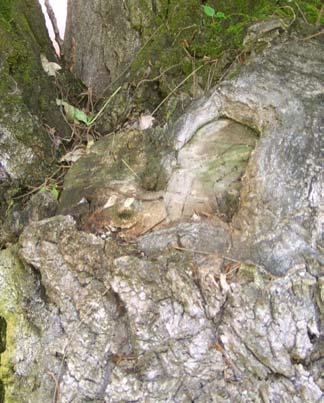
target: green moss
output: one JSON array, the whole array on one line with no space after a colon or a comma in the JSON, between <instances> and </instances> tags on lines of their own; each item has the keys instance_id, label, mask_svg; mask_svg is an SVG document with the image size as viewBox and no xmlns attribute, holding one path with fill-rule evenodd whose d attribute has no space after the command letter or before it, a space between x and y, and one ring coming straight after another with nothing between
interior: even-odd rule
<instances>
[{"instance_id":1,"label":"green moss","mask_svg":"<svg viewBox=\"0 0 324 403\"><path fill-rule=\"evenodd\" d=\"M322 4L321 0L313 1L300 1L299 4L300 7L303 11L307 20L310 24L315 24L317 21L319 13L319 10ZM322 15L320 23L323 25L324 23L324 15Z\"/></svg>"},{"instance_id":2,"label":"green moss","mask_svg":"<svg viewBox=\"0 0 324 403\"><path fill-rule=\"evenodd\" d=\"M0 19L1 21L10 22L11 18L11 8L13 1L11 0L1 0L0 5Z\"/></svg>"},{"instance_id":3,"label":"green moss","mask_svg":"<svg viewBox=\"0 0 324 403\"><path fill-rule=\"evenodd\" d=\"M2 382L2 394L5 390L5 403L18 403L20 401L16 396L22 393L23 388L27 388L26 392L34 386L28 384L24 385L22 379L17 376L15 371L16 357L16 340L21 337L29 335L33 332L25 318L21 307L20 300L23 296L27 296L34 286L34 279L21 263L17 256L17 247L0 252L1 277L0 300L0 328L2 344L0 372L0 378Z\"/></svg>"},{"instance_id":4,"label":"green moss","mask_svg":"<svg viewBox=\"0 0 324 403\"><path fill-rule=\"evenodd\" d=\"M149 157L146 165L141 175L141 185L145 190L152 191L159 191L165 189L167 182L167 176L165 170L162 166L160 156L156 156L154 157Z\"/></svg>"},{"instance_id":5,"label":"green moss","mask_svg":"<svg viewBox=\"0 0 324 403\"><path fill-rule=\"evenodd\" d=\"M168 179L167 173L164 168L162 162L164 156L169 154L173 148L173 143L167 136L166 138L163 130L155 129L154 131L146 133L144 142L145 146L144 153L145 151L145 164L139 175L141 179L141 185L145 190L152 191L159 191L165 189Z\"/></svg>"},{"instance_id":6,"label":"green moss","mask_svg":"<svg viewBox=\"0 0 324 403\"><path fill-rule=\"evenodd\" d=\"M118 218L122 220L127 220L131 219L134 215L134 212L131 210L122 210L117 213Z\"/></svg>"},{"instance_id":7,"label":"green moss","mask_svg":"<svg viewBox=\"0 0 324 403\"><path fill-rule=\"evenodd\" d=\"M15 290L13 277L12 277L8 269L3 272L4 278L4 283L6 286L1 288L0 302L1 326L2 350L1 355L0 378L5 389L6 389L14 384L14 371L12 358L14 357L15 343L15 338L18 333L18 326L20 319L21 311L17 302L17 295ZM7 261L13 263L15 260L9 252L2 252L2 260L6 263ZM17 260L15 268L12 264L11 269L13 272L17 269L19 272L20 266Z\"/></svg>"},{"instance_id":8,"label":"green moss","mask_svg":"<svg viewBox=\"0 0 324 403\"><path fill-rule=\"evenodd\" d=\"M208 165L208 169L201 174L200 180L207 183L211 181L215 180L215 172L220 172L229 174L232 172L241 170L245 166L249 159L250 155L254 148L253 146L246 145L242 145L233 147L233 149L226 152L218 158L212 160Z\"/></svg>"},{"instance_id":9,"label":"green moss","mask_svg":"<svg viewBox=\"0 0 324 403\"><path fill-rule=\"evenodd\" d=\"M15 323L17 323L17 318L14 314L6 315L6 324L7 322L6 330L6 334L7 346L5 351L1 355L0 378L5 388L14 383L14 368L11 359L11 355L13 354L15 341Z\"/></svg>"},{"instance_id":10,"label":"green moss","mask_svg":"<svg viewBox=\"0 0 324 403\"><path fill-rule=\"evenodd\" d=\"M24 179L20 181L19 185L33 185L41 183L50 172L52 166L52 146L50 138L41 126L45 123L49 126L54 128L64 137L68 137L70 129L65 123L59 110L55 105L56 91L53 78L47 76L42 67L39 53L44 52L50 61L55 59L46 30L41 10L37 0L18 0L12 1L0 0L0 56L1 62L0 71L1 75L0 86L0 122L3 122L8 131L13 138L13 147L17 146L15 141L30 150L30 155L36 156L29 163L26 158L26 153L16 154L17 168L20 160L28 166L26 170ZM13 155L14 151L10 149L9 155ZM11 147L9 143L3 147ZM6 195L6 200L11 199ZM40 162L36 161L39 156Z\"/></svg>"},{"instance_id":11,"label":"green moss","mask_svg":"<svg viewBox=\"0 0 324 403\"><path fill-rule=\"evenodd\" d=\"M204 14L201 2L194 0L163 0L156 2L156 9L152 10L152 3L147 0L134 0L129 2L131 23L134 28L138 30L141 35L144 46L139 52L131 68L131 77L134 82L138 82L145 78L151 79L159 76L158 82L160 97L164 98L186 77L190 75L194 69L203 66L201 70L183 84L180 90L193 95L193 80L203 88L214 85L228 67L242 50L242 43L247 29L252 23L274 17L279 17L288 24L293 20L292 9L298 18L291 28L295 28L299 20L303 20L300 10L311 24L316 22L321 4L321 0L299 1L294 2L271 0L209 0L207 3L218 11L224 12L225 18L221 20L213 19ZM151 69L148 75L148 65ZM168 108L166 103L164 113ZM151 105L152 109L157 105Z\"/></svg>"}]
</instances>

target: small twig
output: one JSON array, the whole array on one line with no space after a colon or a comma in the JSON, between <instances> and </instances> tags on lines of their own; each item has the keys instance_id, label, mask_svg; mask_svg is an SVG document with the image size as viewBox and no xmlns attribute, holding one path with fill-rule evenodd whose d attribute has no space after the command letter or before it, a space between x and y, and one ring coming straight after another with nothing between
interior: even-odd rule
<instances>
[{"instance_id":1,"label":"small twig","mask_svg":"<svg viewBox=\"0 0 324 403\"><path fill-rule=\"evenodd\" d=\"M47 13L52 25L55 37L55 41L57 42L59 48L60 54L61 57L63 54L63 40L61 39L55 14L51 5L49 2L49 0L45 0L45 4L47 11Z\"/></svg>"},{"instance_id":2,"label":"small twig","mask_svg":"<svg viewBox=\"0 0 324 403\"><path fill-rule=\"evenodd\" d=\"M283 18L280 18L281 21L284 27L287 29L295 22L296 18L296 14L294 9L293 8L293 7L286 5L287 6L283 6L279 7L279 9L283 9L286 8L290 10L292 12L293 16L292 20L290 21L288 25L284 22ZM278 11L277 14L279 14Z\"/></svg>"},{"instance_id":3,"label":"small twig","mask_svg":"<svg viewBox=\"0 0 324 403\"><path fill-rule=\"evenodd\" d=\"M18 85L14 78L10 75L8 77L13 81L15 85L15 89L11 92L8 93L8 95L15 95L18 91Z\"/></svg>"},{"instance_id":4,"label":"small twig","mask_svg":"<svg viewBox=\"0 0 324 403\"><path fill-rule=\"evenodd\" d=\"M146 82L152 82L156 81L169 71L174 68L180 66L180 64L176 64L174 65L169 67L163 71L157 76L151 79L143 79L136 85L136 89L141 85Z\"/></svg>"},{"instance_id":5,"label":"small twig","mask_svg":"<svg viewBox=\"0 0 324 403\"><path fill-rule=\"evenodd\" d=\"M320 22L322 17L324 13L324 4L322 5L320 10L316 21L315 26L318 27L320 26Z\"/></svg>"},{"instance_id":6,"label":"small twig","mask_svg":"<svg viewBox=\"0 0 324 403\"><path fill-rule=\"evenodd\" d=\"M231 62L227 69L226 69L219 79L218 82L221 82L226 76L233 66L245 52L245 50L242 51L236 55L235 59Z\"/></svg>"},{"instance_id":7,"label":"small twig","mask_svg":"<svg viewBox=\"0 0 324 403\"><path fill-rule=\"evenodd\" d=\"M71 136L68 138L67 139L62 137L60 139L69 143L73 138L75 133L75 129L74 125L71 124L67 119L63 111L63 106L60 106L59 108L62 116L67 125L70 127L71 131ZM61 92L61 99L64 99L62 91Z\"/></svg>"},{"instance_id":8,"label":"small twig","mask_svg":"<svg viewBox=\"0 0 324 403\"><path fill-rule=\"evenodd\" d=\"M157 193L156 195L154 194L145 196L145 194L143 195L137 195L133 193L129 192L122 191L119 189L113 186L108 186L106 187L116 193L128 198L135 198L136 200L145 201L154 201L161 200L164 198L163 197L159 192L155 192Z\"/></svg>"},{"instance_id":9,"label":"small twig","mask_svg":"<svg viewBox=\"0 0 324 403\"><path fill-rule=\"evenodd\" d=\"M205 255L209 256L213 256L213 255L221 257L227 260L232 261L239 264L244 264L245 262L237 260L228 256L217 253L213 253L204 251L191 249L177 246L173 246L173 249L181 251L190 252L192 253ZM251 264L262 269L262 267L252 262L248 264Z\"/></svg>"},{"instance_id":10,"label":"small twig","mask_svg":"<svg viewBox=\"0 0 324 403\"><path fill-rule=\"evenodd\" d=\"M324 34L324 30L323 30L321 31L320 31L316 33L311 35L304 38L303 37L303 41L305 41L318 36Z\"/></svg>"},{"instance_id":11,"label":"small twig","mask_svg":"<svg viewBox=\"0 0 324 403\"><path fill-rule=\"evenodd\" d=\"M160 103L154 110L151 114L153 116L159 109L175 92L178 89L190 78L195 74L202 68L206 66L204 65L202 65L200 66L194 70L171 91Z\"/></svg>"},{"instance_id":12,"label":"small twig","mask_svg":"<svg viewBox=\"0 0 324 403\"><path fill-rule=\"evenodd\" d=\"M136 360L140 357L138 355L130 354L113 354L111 358L113 362L117 364L122 361L131 361Z\"/></svg>"},{"instance_id":13,"label":"small twig","mask_svg":"<svg viewBox=\"0 0 324 403\"><path fill-rule=\"evenodd\" d=\"M212 84L215 74L215 68L218 63L219 59L216 59L211 65L208 74L208 76L205 88L206 93L211 88Z\"/></svg>"},{"instance_id":14,"label":"small twig","mask_svg":"<svg viewBox=\"0 0 324 403\"><path fill-rule=\"evenodd\" d=\"M52 403L57 403L59 399L60 394L60 390L59 383L53 372L49 371L47 371L47 372L54 381L55 385L54 393L53 396Z\"/></svg>"},{"instance_id":15,"label":"small twig","mask_svg":"<svg viewBox=\"0 0 324 403\"><path fill-rule=\"evenodd\" d=\"M140 180L140 178L137 174L129 165L124 159L121 159L121 160L125 165L136 177L136 178Z\"/></svg>"},{"instance_id":16,"label":"small twig","mask_svg":"<svg viewBox=\"0 0 324 403\"><path fill-rule=\"evenodd\" d=\"M152 225L148 228L140 233L139 235L142 236L146 234L155 228L160 224L165 221L166 217L163 218L159 221L156 223Z\"/></svg>"},{"instance_id":17,"label":"small twig","mask_svg":"<svg viewBox=\"0 0 324 403\"><path fill-rule=\"evenodd\" d=\"M47 177L41 185L33 187L30 186L31 190L24 194L16 197L13 197L13 200L18 200L30 195L37 192L38 191L43 187L47 187L49 182L50 182L61 169L61 165L50 177Z\"/></svg>"},{"instance_id":18,"label":"small twig","mask_svg":"<svg viewBox=\"0 0 324 403\"><path fill-rule=\"evenodd\" d=\"M178 37L180 36L182 32L188 29L195 28L197 27L197 24L192 24L194 25L191 25L181 29L176 35L171 46L172 48L176 42Z\"/></svg>"},{"instance_id":19,"label":"small twig","mask_svg":"<svg viewBox=\"0 0 324 403\"><path fill-rule=\"evenodd\" d=\"M188 57L191 61L194 59L193 57L188 50L185 45L182 45L182 48Z\"/></svg>"},{"instance_id":20,"label":"small twig","mask_svg":"<svg viewBox=\"0 0 324 403\"><path fill-rule=\"evenodd\" d=\"M234 272L239 269L242 263L235 263L229 271L225 272L225 275L226 277Z\"/></svg>"},{"instance_id":21,"label":"small twig","mask_svg":"<svg viewBox=\"0 0 324 403\"><path fill-rule=\"evenodd\" d=\"M301 9L297 1L294 1L294 3L296 6L298 10L302 16L302 19L303 17L305 23L309 25L309 23L305 15Z\"/></svg>"},{"instance_id":22,"label":"small twig","mask_svg":"<svg viewBox=\"0 0 324 403\"><path fill-rule=\"evenodd\" d=\"M107 100L104 104L102 108L99 111L94 118L89 121L88 126L93 125L93 124L98 118L102 113L106 107L110 102L115 95L120 91L122 87L120 85L114 92Z\"/></svg>"}]
</instances>

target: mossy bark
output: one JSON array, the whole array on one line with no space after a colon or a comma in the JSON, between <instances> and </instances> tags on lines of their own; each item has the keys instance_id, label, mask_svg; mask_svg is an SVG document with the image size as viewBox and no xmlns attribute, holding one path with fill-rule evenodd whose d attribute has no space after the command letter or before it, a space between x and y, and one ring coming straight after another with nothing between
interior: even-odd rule
<instances>
[{"instance_id":1,"label":"mossy bark","mask_svg":"<svg viewBox=\"0 0 324 403\"><path fill-rule=\"evenodd\" d=\"M1 76L0 85L0 223L12 196L27 185L34 186L43 182L45 177L51 173L55 162L55 149L53 155L53 145L49 136L45 129L53 128L57 137L68 137L70 131L55 103L57 92L54 78L47 75L42 68L40 54L45 54L50 61L55 61L55 54L45 26L45 21L38 0L1 0L0 5L0 72Z\"/></svg>"},{"instance_id":2,"label":"mossy bark","mask_svg":"<svg viewBox=\"0 0 324 403\"><path fill-rule=\"evenodd\" d=\"M27 106L31 113L36 115L50 125L54 125L64 132L68 129L62 122L61 116L57 109L52 107L55 105L55 89L53 80L50 80L43 70L40 61L40 54L44 53L50 61L55 61L55 53L47 32L43 14L37 0L3 0L0 5L0 55L7 77L1 80L0 93L8 88L15 89L15 82L21 93L21 101ZM14 98L6 100L10 103L16 103L18 99Z\"/></svg>"},{"instance_id":3,"label":"mossy bark","mask_svg":"<svg viewBox=\"0 0 324 403\"><path fill-rule=\"evenodd\" d=\"M23 378L18 377L15 373L19 367L19 352L17 355L16 346L23 337L34 338L34 331L30 326L22 308L21 300L29 294L33 289L35 285L33 275L30 269L26 270L20 261L17 255L17 248L12 248L4 251L0 252L0 341L0 352L1 356L0 365L0 396L1 402L12 403L17 403L21 401L19 396L30 396L35 385L28 382L24 382ZM31 351L30 355L32 358L33 354Z\"/></svg>"},{"instance_id":4,"label":"mossy bark","mask_svg":"<svg viewBox=\"0 0 324 403\"><path fill-rule=\"evenodd\" d=\"M167 121L172 120L181 114L191 98L198 98L218 82L235 62L239 68L251 52L246 52L243 46L243 41L247 28L255 22L276 17L284 21L287 27L293 22L294 16L307 19L314 24L319 14L320 0L302 1L284 7L275 0L220 0L211 0L206 3L215 9L215 18L204 14L203 2L195 0L113 0L105 1L69 0L65 50L68 62L76 75L92 88L97 96L110 96L118 86L126 82L130 85L125 94L119 93L118 106L114 106L112 102L106 115L117 114L117 124L111 124L111 117L102 122L102 131L109 132L126 120L125 115L130 98L136 106L136 111L152 113L158 107L160 117ZM160 109L159 103L169 97ZM297 19L291 28L296 29Z\"/></svg>"},{"instance_id":5,"label":"mossy bark","mask_svg":"<svg viewBox=\"0 0 324 403\"><path fill-rule=\"evenodd\" d=\"M66 36L66 43L67 55L77 74L87 82L92 82L91 78L95 79L99 71L107 67L112 62L106 59L118 44L126 45L131 34L138 33L141 45L137 50L135 65L139 68L147 69L149 64L152 75L157 71L161 71L176 63L177 69L168 72L167 76L186 75L201 62L218 58L225 52L234 51L240 48L246 27L256 21L275 16L290 20L292 15L275 0L212 0L208 1L208 5L214 8L216 12L222 12L224 16L211 18L204 13L201 2L194 0L125 0L122 8L120 0L110 0L105 3L99 0L90 3L85 0L79 0L75 2L70 0ZM128 67L123 62L134 60L134 48L115 49L115 57L120 59L116 63L117 71L110 71L111 75L106 75L106 85L111 84L112 76L116 77ZM320 0L299 1L299 9L295 10L296 15L302 12L305 18L311 23L315 23L320 11ZM97 66L97 72L93 65L100 62L96 54L91 67L94 74L93 78L86 62L92 58L94 49L99 50L103 61L106 66ZM111 31L118 29L119 36L116 43L106 41L105 32L108 25ZM103 32L102 36L94 38L96 32ZM121 17L125 22L125 26L120 27ZM95 27L88 23L89 19L94 23ZM114 32L110 37L117 36ZM98 87L98 82L92 84ZM297 6L293 4L290 9ZM124 49L124 53L119 52ZM89 25L91 29L89 34Z\"/></svg>"}]
</instances>

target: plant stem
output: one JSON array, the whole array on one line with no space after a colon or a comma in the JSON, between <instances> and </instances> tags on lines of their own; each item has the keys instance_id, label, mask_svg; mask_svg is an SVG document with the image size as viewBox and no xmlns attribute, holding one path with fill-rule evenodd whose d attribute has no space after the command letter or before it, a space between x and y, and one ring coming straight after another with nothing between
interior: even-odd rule
<instances>
[{"instance_id":1,"label":"plant stem","mask_svg":"<svg viewBox=\"0 0 324 403\"><path fill-rule=\"evenodd\" d=\"M106 107L115 95L120 91L121 87L120 85L115 91L107 100L103 106L99 111L94 118L89 121L87 125L90 126L93 124L102 113Z\"/></svg>"},{"instance_id":2,"label":"plant stem","mask_svg":"<svg viewBox=\"0 0 324 403\"><path fill-rule=\"evenodd\" d=\"M153 116L158 110L169 98L175 91L179 88L192 76L203 67L206 65L202 65L200 66L194 70L183 80L166 96L154 110L151 115Z\"/></svg>"}]
</instances>

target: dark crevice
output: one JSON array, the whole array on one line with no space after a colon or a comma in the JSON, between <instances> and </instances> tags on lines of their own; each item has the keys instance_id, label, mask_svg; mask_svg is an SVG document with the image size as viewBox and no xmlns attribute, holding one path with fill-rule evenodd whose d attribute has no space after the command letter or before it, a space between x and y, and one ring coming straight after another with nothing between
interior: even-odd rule
<instances>
[{"instance_id":1,"label":"dark crevice","mask_svg":"<svg viewBox=\"0 0 324 403\"><path fill-rule=\"evenodd\" d=\"M6 338L7 324L5 319L1 316L0 317L0 354L4 352L6 349Z\"/></svg>"},{"instance_id":2,"label":"dark crevice","mask_svg":"<svg viewBox=\"0 0 324 403\"><path fill-rule=\"evenodd\" d=\"M3 383L0 379L0 403L5 403L5 392Z\"/></svg>"},{"instance_id":3,"label":"dark crevice","mask_svg":"<svg viewBox=\"0 0 324 403\"><path fill-rule=\"evenodd\" d=\"M7 327L7 323L5 319L1 316L0 317L0 366L1 364L1 355L6 349L6 341ZM0 380L0 403L4 403L5 401L5 387L1 379Z\"/></svg>"}]
</instances>

